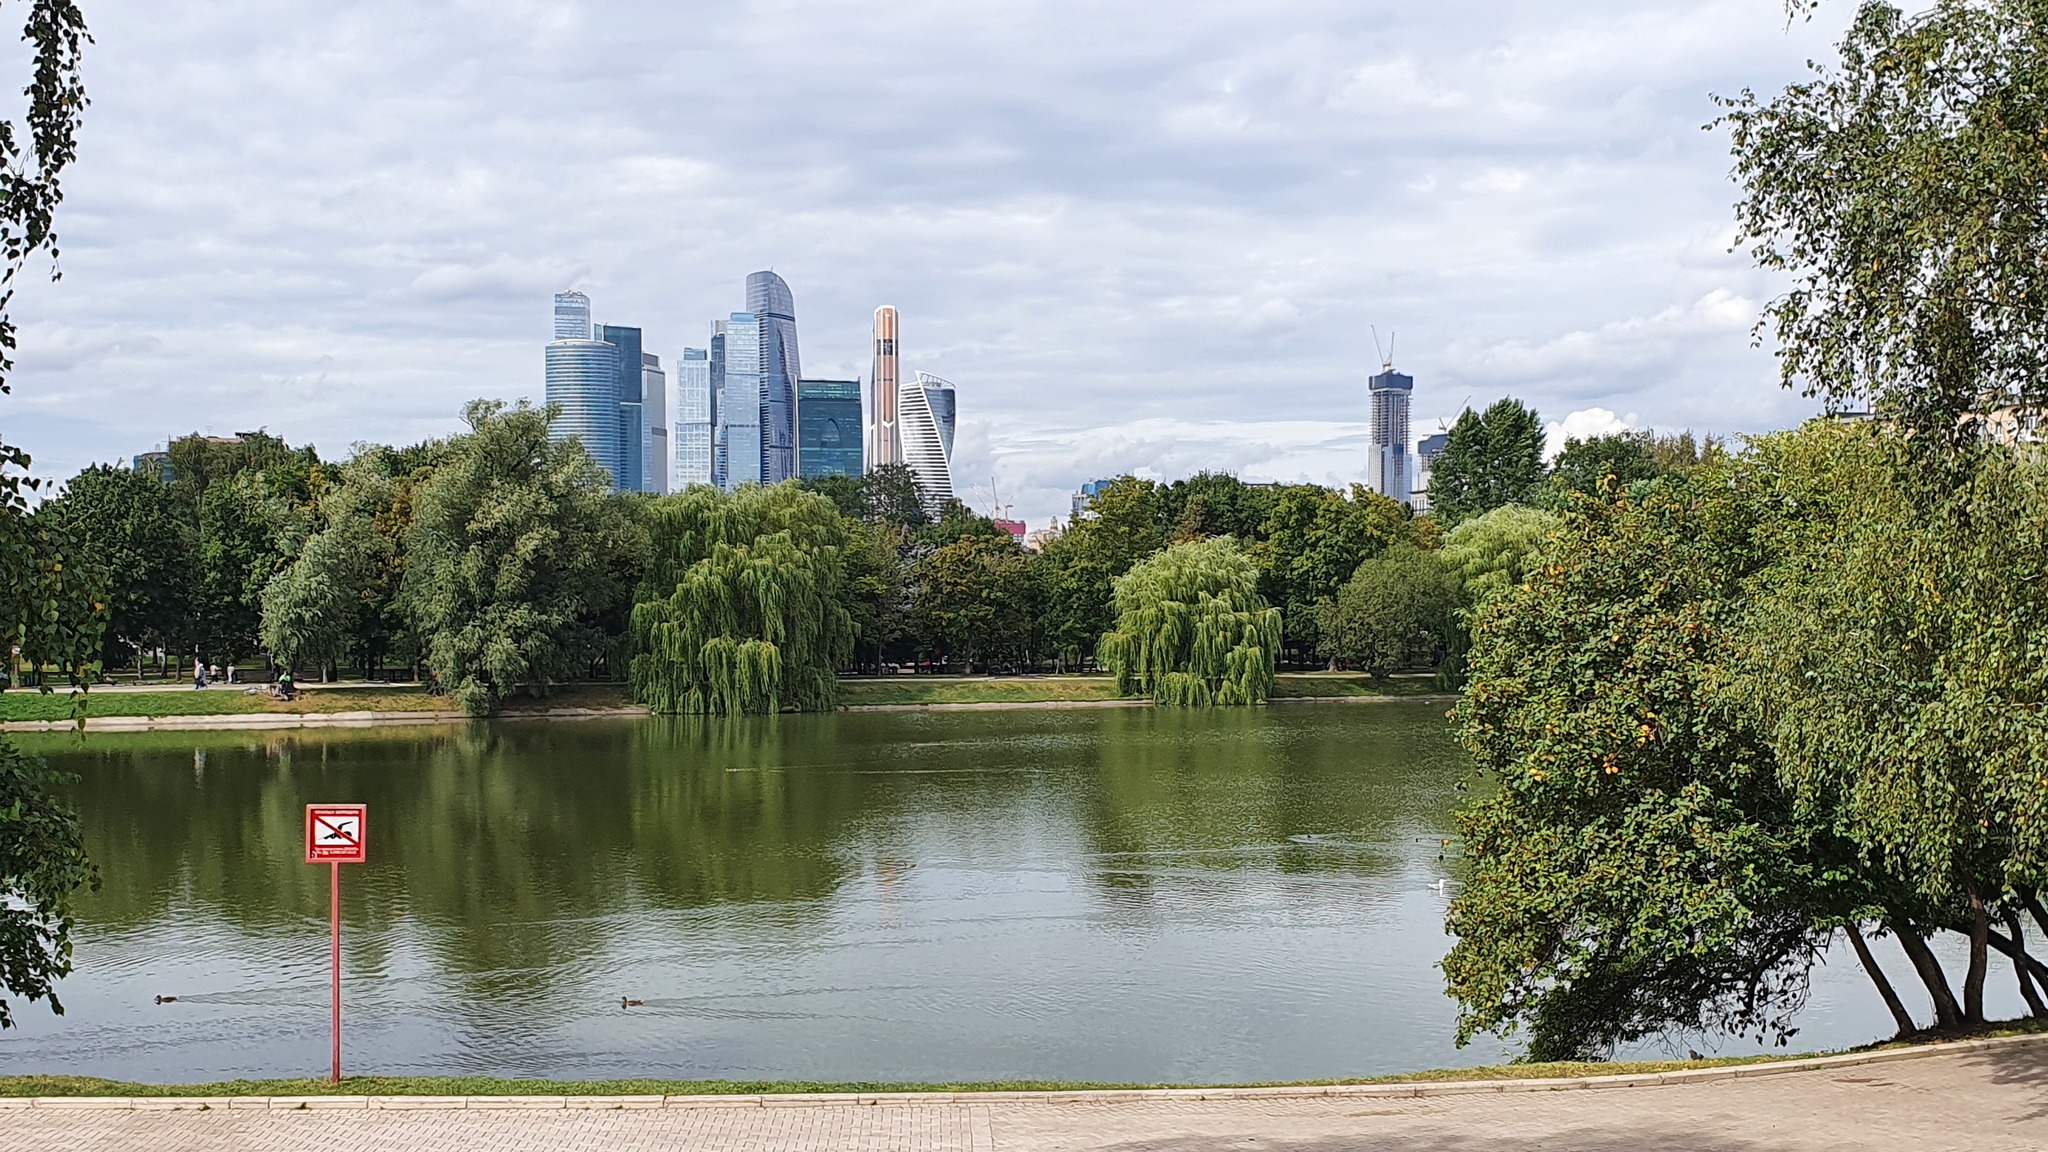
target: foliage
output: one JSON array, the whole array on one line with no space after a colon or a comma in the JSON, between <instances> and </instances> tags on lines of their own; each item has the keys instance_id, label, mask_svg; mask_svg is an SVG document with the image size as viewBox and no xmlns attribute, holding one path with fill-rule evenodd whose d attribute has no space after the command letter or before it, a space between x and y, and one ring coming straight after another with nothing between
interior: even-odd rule
<instances>
[{"instance_id":1,"label":"foliage","mask_svg":"<svg viewBox=\"0 0 2048 1152\"><path fill-rule=\"evenodd\" d=\"M1735 586L1757 563L1749 524L1723 480L1708 475L1697 482L1653 489L1638 501L1582 501L1552 536L1536 572L1479 605L1474 624L1471 685L1454 713L1462 739L1499 788L1459 815L1472 873L1448 914L1457 943L1442 965L1460 1008L1459 1037L1528 1028L1530 1060L1590 1054L1673 1029L1731 1029L1786 1036L1832 912L1859 892L1833 868L1848 854L1819 827L1800 822L1777 782L1774 757L1753 718L1720 689Z\"/></svg>"},{"instance_id":2,"label":"foliage","mask_svg":"<svg viewBox=\"0 0 2048 1152\"><path fill-rule=\"evenodd\" d=\"M1763 440L1743 482L1772 514L1764 544L1773 561L1754 583L1744 654L1745 687L1767 724L1786 781L1805 805L1832 812L1868 857L1908 883L1927 907L1920 915L1974 937L1962 1022L1981 1023L1983 966L1989 922L2048 883L2048 675L2042 647L2048 620L2048 460L1988 444L1973 450L1949 477L1959 485L1938 498L1915 494L1927 479L1910 444L1877 428L1818 425Z\"/></svg>"},{"instance_id":3,"label":"foliage","mask_svg":"<svg viewBox=\"0 0 2048 1152\"><path fill-rule=\"evenodd\" d=\"M602 617L624 606L646 555L646 537L627 511L627 497L614 497L605 473L574 440L550 440L551 411L479 400L464 408L470 432L450 440L445 461L414 489L412 519L404 538L406 565L400 596L405 616L422 643L435 678L473 715L490 714L515 691L545 696L553 685L587 670L608 649Z\"/></svg>"},{"instance_id":4,"label":"foliage","mask_svg":"<svg viewBox=\"0 0 2048 1152\"><path fill-rule=\"evenodd\" d=\"M1034 614L1032 570L1024 553L1006 532L999 536L965 535L919 561L914 571L911 616L914 628L928 645L962 655L970 675L977 660L986 664L1005 657L1025 655L1029 650Z\"/></svg>"},{"instance_id":5,"label":"foliage","mask_svg":"<svg viewBox=\"0 0 2048 1152\"><path fill-rule=\"evenodd\" d=\"M1272 495L1263 538L1246 549L1262 569L1262 592L1282 609L1286 623L1286 643L1310 650L1317 644L1317 605L1334 597L1339 586L1351 577L1361 563L1398 542L1414 542L1417 523L1404 504L1354 484L1348 495L1329 489L1306 484L1285 486Z\"/></svg>"},{"instance_id":6,"label":"foliage","mask_svg":"<svg viewBox=\"0 0 2048 1152\"><path fill-rule=\"evenodd\" d=\"M630 619L636 645L631 674L634 696L655 711L732 715L775 712L786 706L805 711L830 709L836 702L836 667L852 657L855 624L842 599L847 531L831 501L787 483L729 494L701 486L654 501L646 511L653 538L653 563Z\"/></svg>"},{"instance_id":7,"label":"foliage","mask_svg":"<svg viewBox=\"0 0 2048 1152\"><path fill-rule=\"evenodd\" d=\"M1452 646L1458 626L1456 615L1464 600L1460 577L1437 556L1409 544L1398 544L1360 565L1353 577L1338 590L1336 597L1318 606L1322 636L1321 650L1336 658L1351 661L1381 679L1420 656L1434 663L1440 661Z\"/></svg>"},{"instance_id":8,"label":"foliage","mask_svg":"<svg viewBox=\"0 0 2048 1152\"><path fill-rule=\"evenodd\" d=\"M1841 43L1839 63L1765 101L1748 92L1722 101L1743 196L1736 207L1740 233L1760 267L1787 275L1794 286L1769 304L1757 328L1775 333L1783 381L1840 409L1869 404L1933 441L1960 444L1974 436L1978 422L2000 404L2039 407L2048 400L2048 283L2038 255L2048 244L2048 217L2038 209L2048 178L2048 81L2048 9L2038 0L1942 0L1912 19L1890 4L1865 0Z\"/></svg>"},{"instance_id":9,"label":"foliage","mask_svg":"<svg viewBox=\"0 0 2048 1152\"><path fill-rule=\"evenodd\" d=\"M1042 604L1041 631L1060 665L1077 665L1116 624L1114 581L1161 547L1165 537L1160 525L1159 488L1154 482L1127 476L1117 478L1091 499L1090 512L1070 525L1067 532L1048 546L1040 558Z\"/></svg>"},{"instance_id":10,"label":"foliage","mask_svg":"<svg viewBox=\"0 0 2048 1152\"><path fill-rule=\"evenodd\" d=\"M1649 433L1623 431L1604 434L1584 439L1568 438L1564 448L1553 462L1545 494L1545 502L1556 505L1568 502L1573 495L1597 495L1611 488L1626 491L1634 484L1655 478L1663 473L1651 453Z\"/></svg>"},{"instance_id":11,"label":"foliage","mask_svg":"<svg viewBox=\"0 0 2048 1152\"><path fill-rule=\"evenodd\" d=\"M49 769L40 758L27 755L0 738L0 896L0 990L34 1001L47 999L53 1012L63 1013L54 985L72 970L70 899L79 889L97 887L97 873L87 858L76 814L57 797L69 780ZM0 996L0 1029L14 1025L8 998Z\"/></svg>"},{"instance_id":12,"label":"foliage","mask_svg":"<svg viewBox=\"0 0 2048 1152\"><path fill-rule=\"evenodd\" d=\"M1226 535L1249 541L1260 536L1271 513L1274 491L1272 487L1254 487L1227 473L1212 473L1205 470L1189 478L1162 485L1157 490L1157 518L1171 543Z\"/></svg>"},{"instance_id":13,"label":"foliage","mask_svg":"<svg viewBox=\"0 0 2048 1152\"><path fill-rule=\"evenodd\" d=\"M1477 414L1466 408L1449 431L1445 449L1432 466L1428 497L1431 514L1452 527L1465 519L1507 504L1530 503L1543 479L1544 432L1539 414L1511 398L1503 398Z\"/></svg>"},{"instance_id":14,"label":"foliage","mask_svg":"<svg viewBox=\"0 0 2048 1152\"><path fill-rule=\"evenodd\" d=\"M1271 695L1282 628L1281 614L1257 592L1258 570L1230 537L1176 544L1135 566L1115 581L1117 627L1101 639L1098 659L1116 676L1120 695L1148 693L1160 704L1191 706L1260 704Z\"/></svg>"},{"instance_id":15,"label":"foliage","mask_svg":"<svg viewBox=\"0 0 2048 1152\"><path fill-rule=\"evenodd\" d=\"M269 582L291 562L308 532L311 512L296 508L273 490L263 472L244 472L206 488L200 499L198 522L199 573L195 636L202 654L236 660L260 648L263 592Z\"/></svg>"},{"instance_id":16,"label":"foliage","mask_svg":"<svg viewBox=\"0 0 2048 1152\"><path fill-rule=\"evenodd\" d=\"M76 158L76 131L86 103L81 70L82 47L89 40L82 13L74 0L29 0L21 39L33 46L29 83L21 90L26 99L27 150L12 116L0 121L0 259L4 259L4 271L0 271L0 393L9 392L17 332L9 313L17 275L32 255L47 248L54 262L58 254L53 214L62 199L61 173Z\"/></svg>"},{"instance_id":17,"label":"foliage","mask_svg":"<svg viewBox=\"0 0 2048 1152\"><path fill-rule=\"evenodd\" d=\"M97 464L73 477L60 497L42 505L35 514L37 521L57 524L79 544L81 558L103 574L108 595L105 663L113 665L116 644L135 654L159 646L176 649L189 635L198 565L193 528L182 515L169 487L155 476Z\"/></svg>"},{"instance_id":18,"label":"foliage","mask_svg":"<svg viewBox=\"0 0 2048 1152\"><path fill-rule=\"evenodd\" d=\"M294 449L280 438L259 429L229 437L204 436L196 432L171 441L166 450L169 465L166 480L186 508L196 511L204 507L206 496L216 486L255 472L265 475L267 491L289 504L306 508L318 500L324 480L318 455L310 445Z\"/></svg>"},{"instance_id":19,"label":"foliage","mask_svg":"<svg viewBox=\"0 0 2048 1152\"><path fill-rule=\"evenodd\" d=\"M892 464L876 467L860 479L866 518L873 522L892 524L914 529L929 523L931 519L926 508L913 471L907 465Z\"/></svg>"},{"instance_id":20,"label":"foliage","mask_svg":"<svg viewBox=\"0 0 2048 1152\"><path fill-rule=\"evenodd\" d=\"M1445 536L1441 548L1441 559L1460 579L1465 603L1475 606L1490 595L1524 581L1546 538L1561 525L1560 515L1546 510L1519 505L1506 505L1462 522Z\"/></svg>"}]
</instances>

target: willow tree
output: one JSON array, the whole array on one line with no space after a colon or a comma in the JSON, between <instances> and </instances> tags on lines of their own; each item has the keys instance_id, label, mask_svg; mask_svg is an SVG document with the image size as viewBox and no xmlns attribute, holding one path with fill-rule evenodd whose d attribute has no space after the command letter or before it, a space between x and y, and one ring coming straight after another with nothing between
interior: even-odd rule
<instances>
[{"instance_id":1,"label":"willow tree","mask_svg":"<svg viewBox=\"0 0 2048 1152\"><path fill-rule=\"evenodd\" d=\"M635 698L657 712L731 715L831 709L837 702L836 667L851 659L855 630L842 596L847 530L833 501L788 483L729 494L701 486L651 502L646 513L654 550L651 574L640 590L630 623L636 651L630 674Z\"/></svg>"},{"instance_id":2,"label":"willow tree","mask_svg":"<svg viewBox=\"0 0 2048 1152\"><path fill-rule=\"evenodd\" d=\"M1257 593L1258 567L1227 536L1173 545L1140 563L1114 582L1117 626L1100 640L1098 660L1115 674L1122 695L1150 694L1160 704L1195 706L1263 704L1272 691L1277 653L1282 639L1282 614Z\"/></svg>"}]
</instances>

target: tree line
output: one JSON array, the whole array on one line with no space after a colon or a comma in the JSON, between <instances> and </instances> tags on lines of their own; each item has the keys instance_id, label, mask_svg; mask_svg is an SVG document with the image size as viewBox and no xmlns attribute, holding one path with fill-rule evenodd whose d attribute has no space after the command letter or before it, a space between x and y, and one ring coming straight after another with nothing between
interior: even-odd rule
<instances>
[{"instance_id":1,"label":"tree line","mask_svg":"<svg viewBox=\"0 0 2048 1152\"><path fill-rule=\"evenodd\" d=\"M1163 484L1126 475L1111 482L1063 534L1034 552L955 500L934 513L902 466L733 494L700 488L660 498L612 492L604 473L575 442L551 439L547 410L479 401L465 409L467 432L402 448L362 444L339 463L265 433L175 439L157 467L91 466L33 512L33 523L79 543L78 561L107 596L100 671L144 673L151 655L373 679L389 668L431 678L474 713L585 678L629 679L638 698L664 710L729 712L831 707L836 673L912 667L1017 670L1122 669L1127 690L1183 702L1262 701L1273 667L1425 668L1454 684L1462 661L1464 613L1539 541L1565 497L1602 477L1628 484L1695 467L1714 447L1632 432L1573 442L1546 467L1538 415L1512 399L1459 419L1431 490L1441 513L1424 516L1359 486L1256 485L1216 472ZM1190 690L1180 665L1148 640L1161 629L1224 628L1231 612L1247 635L1199 642L1207 690ZM1215 664L1238 646L1261 672ZM1148 581L1181 599L1144 593Z\"/></svg>"}]
</instances>

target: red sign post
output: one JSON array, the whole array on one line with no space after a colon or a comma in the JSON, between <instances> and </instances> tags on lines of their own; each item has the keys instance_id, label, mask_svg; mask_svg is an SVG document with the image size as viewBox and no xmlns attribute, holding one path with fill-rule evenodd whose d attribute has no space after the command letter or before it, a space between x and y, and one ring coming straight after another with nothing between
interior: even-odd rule
<instances>
[{"instance_id":1,"label":"red sign post","mask_svg":"<svg viewBox=\"0 0 2048 1152\"><path fill-rule=\"evenodd\" d=\"M331 906L332 1082L338 1082L341 1077L341 1029L340 864L366 861L366 804L308 804L306 810L306 862L310 864L327 863L331 868L330 899Z\"/></svg>"}]
</instances>

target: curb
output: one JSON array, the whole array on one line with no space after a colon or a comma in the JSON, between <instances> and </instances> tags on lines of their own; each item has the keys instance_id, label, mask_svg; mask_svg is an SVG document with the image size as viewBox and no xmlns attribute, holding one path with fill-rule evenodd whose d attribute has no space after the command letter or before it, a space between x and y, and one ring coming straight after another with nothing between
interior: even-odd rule
<instances>
[{"instance_id":1,"label":"curb","mask_svg":"<svg viewBox=\"0 0 2048 1152\"><path fill-rule=\"evenodd\" d=\"M1636 1088L1775 1076L2048 1043L2048 1035L2033 1035L1923 1044L1880 1051L1666 1072L1583 1077L1413 1082L1346 1085L1032 1091L769 1094L756 1095L490 1096L15 1097L0 1099L0 1110L157 1111L295 1111L514 1110L557 1111L689 1108L871 1106L889 1104L1108 1103L1162 1100L1225 1101L1239 1099L1409 1099L1456 1095Z\"/></svg>"},{"instance_id":2,"label":"curb","mask_svg":"<svg viewBox=\"0 0 2048 1152\"><path fill-rule=\"evenodd\" d=\"M379 726L466 723L478 720L575 719L613 717L646 717L649 711L642 707L576 708L505 712L493 717L479 718L446 711L390 712L360 711L313 713L232 713L150 717L93 717L85 720L85 731L99 733L158 731L195 731L272 730L375 727ZM10 721L0 725L0 732L56 732L76 730L76 720L48 720L44 721Z\"/></svg>"}]
</instances>

